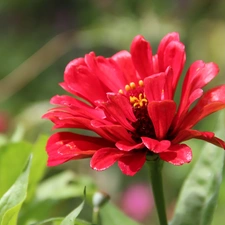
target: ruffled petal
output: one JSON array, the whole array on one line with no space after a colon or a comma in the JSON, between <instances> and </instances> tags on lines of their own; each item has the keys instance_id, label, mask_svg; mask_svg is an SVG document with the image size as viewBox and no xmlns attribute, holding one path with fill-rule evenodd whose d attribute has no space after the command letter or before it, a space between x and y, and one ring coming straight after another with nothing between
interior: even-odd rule
<instances>
[{"instance_id":1,"label":"ruffled petal","mask_svg":"<svg viewBox=\"0 0 225 225\"><path fill-rule=\"evenodd\" d=\"M131 57L131 55L128 51L122 50L124 51L121 51L112 56L112 59L117 63L120 68L121 72L122 71L127 84L129 84L131 82L138 83L138 82L140 79L136 73ZM123 88L122 86L121 88Z\"/></svg>"},{"instance_id":2,"label":"ruffled petal","mask_svg":"<svg viewBox=\"0 0 225 225\"><path fill-rule=\"evenodd\" d=\"M212 132L207 132L209 131L203 132L202 131L187 129L189 130L181 130L176 136L176 137L173 141L173 143L177 143L185 141L193 138L203 140L215 145L224 149L225 149L225 142L222 140L214 136L216 135Z\"/></svg>"},{"instance_id":3,"label":"ruffled petal","mask_svg":"<svg viewBox=\"0 0 225 225\"><path fill-rule=\"evenodd\" d=\"M153 69L153 74L156 74L160 72L159 69L158 55L157 54L152 57Z\"/></svg>"},{"instance_id":4,"label":"ruffled petal","mask_svg":"<svg viewBox=\"0 0 225 225\"><path fill-rule=\"evenodd\" d=\"M100 171L104 170L110 167L111 166L122 157L124 153L121 151L115 148L103 148L97 151L96 151L91 160L90 165L92 169Z\"/></svg>"},{"instance_id":5,"label":"ruffled petal","mask_svg":"<svg viewBox=\"0 0 225 225\"><path fill-rule=\"evenodd\" d=\"M146 160L146 152L144 151L136 151L135 153L131 154L127 154L122 157L118 160L118 165L121 171L126 175L132 176L136 174L143 166Z\"/></svg>"},{"instance_id":6,"label":"ruffled petal","mask_svg":"<svg viewBox=\"0 0 225 225\"><path fill-rule=\"evenodd\" d=\"M120 110L124 113L123 114L129 121L134 122L136 121L136 118L133 112L132 106L131 106L130 102L126 96L118 94L108 93L107 92L107 96L111 103L115 104L117 109L122 109Z\"/></svg>"},{"instance_id":7,"label":"ruffled petal","mask_svg":"<svg viewBox=\"0 0 225 225\"><path fill-rule=\"evenodd\" d=\"M95 126L92 124L92 120L79 116L80 117L75 116L72 114L62 110L63 109L52 109L41 118L46 118L50 120L54 123L53 129L64 128L78 128L88 130L92 132L94 132L100 136L110 141L115 142L121 139L122 138L120 137L129 139L130 137L125 129L119 125L112 124L112 125L105 128L99 126ZM118 131L120 132L118 135Z\"/></svg>"},{"instance_id":8,"label":"ruffled petal","mask_svg":"<svg viewBox=\"0 0 225 225\"><path fill-rule=\"evenodd\" d=\"M89 69L96 77L100 82L104 90L104 93L109 92L117 92L123 87L127 84L122 71L118 65L113 59L109 58L105 58L101 56L96 57L91 54L89 54L85 56L85 60Z\"/></svg>"},{"instance_id":9,"label":"ruffled petal","mask_svg":"<svg viewBox=\"0 0 225 225\"><path fill-rule=\"evenodd\" d=\"M145 94L149 102L154 101L168 100L172 99L172 77L173 75L170 67L168 67L166 71L166 72L155 74L146 78L145 78L144 82L145 88Z\"/></svg>"},{"instance_id":10,"label":"ruffled petal","mask_svg":"<svg viewBox=\"0 0 225 225\"><path fill-rule=\"evenodd\" d=\"M83 58L82 60L80 59L79 61L75 59L75 60L71 61L67 66L64 73L64 79L67 86L67 87L79 96L85 99L93 104L96 100L97 99L106 100L106 96L104 90L101 85L99 80L96 75L96 74L90 72L90 71L86 64L85 64Z\"/></svg>"},{"instance_id":11,"label":"ruffled petal","mask_svg":"<svg viewBox=\"0 0 225 225\"><path fill-rule=\"evenodd\" d=\"M107 58L107 59L101 56L100 56L95 60L97 60L97 64L99 71L98 70L92 71L97 73L98 77L101 81L109 90L115 93L116 93L123 87L127 84L124 76L122 71L118 65L113 59L109 58Z\"/></svg>"},{"instance_id":12,"label":"ruffled petal","mask_svg":"<svg viewBox=\"0 0 225 225\"><path fill-rule=\"evenodd\" d=\"M127 129L131 131L134 131L134 129L131 124L130 121L132 122L136 121L136 118L133 113L131 104L130 104L128 99L124 96L119 94L109 93L107 94L109 101L107 102L102 103L102 107L106 113L106 115L108 115L112 117L115 121L115 123L117 123L121 125Z\"/></svg>"},{"instance_id":13,"label":"ruffled petal","mask_svg":"<svg viewBox=\"0 0 225 225\"><path fill-rule=\"evenodd\" d=\"M63 163L70 160L76 159L87 158L92 156L95 152L98 149L106 146L111 145L111 143L101 138L85 136L72 133L68 132L60 132L52 135L49 139L46 146L46 150L48 154L48 166L55 166Z\"/></svg>"},{"instance_id":14,"label":"ruffled petal","mask_svg":"<svg viewBox=\"0 0 225 225\"><path fill-rule=\"evenodd\" d=\"M190 147L184 144L179 144L175 145L172 145L167 151L160 153L159 154L159 155L161 159L170 163L177 166L182 165L185 163L189 163L192 159L192 151Z\"/></svg>"},{"instance_id":15,"label":"ruffled petal","mask_svg":"<svg viewBox=\"0 0 225 225\"><path fill-rule=\"evenodd\" d=\"M199 60L198 60L191 65L185 77L182 88L182 91L180 103L177 115L177 121L176 126L179 126L179 123L181 123L187 112L192 103L202 96L203 92L202 88L207 84L218 74L219 70L218 66L216 64L212 63L204 63L203 61Z\"/></svg>"},{"instance_id":16,"label":"ruffled petal","mask_svg":"<svg viewBox=\"0 0 225 225\"><path fill-rule=\"evenodd\" d=\"M185 130L181 130L177 133L175 137L172 141L172 143L176 144L182 142L186 141L190 139L200 137L198 136L203 136L208 138L209 139L213 138L214 137L214 133L212 132L204 131L204 132L196 130L186 129Z\"/></svg>"},{"instance_id":17,"label":"ruffled petal","mask_svg":"<svg viewBox=\"0 0 225 225\"><path fill-rule=\"evenodd\" d=\"M185 63L186 57L185 50L185 46L180 41L179 34L175 32L174 32L167 34L161 41L158 48L157 54L158 56L159 72L164 72L167 67L170 66L172 67L174 76L173 77L173 94L174 94L177 84L178 81Z\"/></svg>"},{"instance_id":18,"label":"ruffled petal","mask_svg":"<svg viewBox=\"0 0 225 225\"><path fill-rule=\"evenodd\" d=\"M86 104L87 103L82 102L77 99L70 96L62 95L64 96L55 95L57 96L52 97L50 101L51 104L60 105L66 108L62 109L64 108L61 108L62 112L64 109L65 111L67 107L72 110L70 112L77 116L81 116L92 119L101 119L105 117L105 115L103 111L101 109L97 108L92 108L94 107Z\"/></svg>"},{"instance_id":19,"label":"ruffled petal","mask_svg":"<svg viewBox=\"0 0 225 225\"><path fill-rule=\"evenodd\" d=\"M138 143L140 144L124 141L119 141L116 143L116 147L121 150L124 151L130 151L136 149L140 149L144 148L144 144L142 143Z\"/></svg>"},{"instance_id":20,"label":"ruffled petal","mask_svg":"<svg viewBox=\"0 0 225 225\"><path fill-rule=\"evenodd\" d=\"M104 124L105 121L101 120L102 121L91 121L91 126L92 124L93 128L100 129L106 133L110 139L106 138L106 139L110 140L111 138L115 142L122 140L126 141L130 143L133 143L133 139L132 139L130 134L123 126L115 124L110 123L108 124Z\"/></svg>"},{"instance_id":21,"label":"ruffled petal","mask_svg":"<svg viewBox=\"0 0 225 225\"><path fill-rule=\"evenodd\" d=\"M132 60L135 67L141 79L143 79L148 76L152 74L153 70L152 65L152 50L150 44L145 40L143 36L139 35L137 36L136 36L132 42L130 51L132 56Z\"/></svg>"},{"instance_id":22,"label":"ruffled petal","mask_svg":"<svg viewBox=\"0 0 225 225\"><path fill-rule=\"evenodd\" d=\"M207 116L215 112L225 108L225 85L221 85L221 86L211 89L202 96L201 98L189 113L187 113L183 121L179 127L179 129L187 129L191 128L201 120Z\"/></svg>"},{"instance_id":23,"label":"ruffled petal","mask_svg":"<svg viewBox=\"0 0 225 225\"><path fill-rule=\"evenodd\" d=\"M184 63L186 59L185 50L185 46L180 42L173 41L169 43L165 50L164 57L164 70L169 66L172 68L173 72L173 80L172 84L173 88L173 93L175 93L176 87L179 79L182 73L183 67L184 67Z\"/></svg>"},{"instance_id":24,"label":"ruffled petal","mask_svg":"<svg viewBox=\"0 0 225 225\"><path fill-rule=\"evenodd\" d=\"M176 104L174 101L166 100L164 101L156 102L150 102L148 105L148 112L153 124L157 138L160 140L164 139L169 129L175 114L176 110Z\"/></svg>"},{"instance_id":25,"label":"ruffled petal","mask_svg":"<svg viewBox=\"0 0 225 225\"><path fill-rule=\"evenodd\" d=\"M165 140L159 141L151 138L145 137L143 137L141 138L145 146L151 151L155 153L158 153L163 152L169 148L171 144L171 142L167 140Z\"/></svg>"},{"instance_id":26,"label":"ruffled petal","mask_svg":"<svg viewBox=\"0 0 225 225\"><path fill-rule=\"evenodd\" d=\"M62 108L54 108L50 110L45 114L41 117L51 120L55 125L53 127L54 129L59 128L84 128L84 129L88 127L90 123L90 119L88 119L81 117L77 117L70 112L70 110Z\"/></svg>"},{"instance_id":27,"label":"ruffled petal","mask_svg":"<svg viewBox=\"0 0 225 225\"><path fill-rule=\"evenodd\" d=\"M166 74L164 73L158 73L160 74L156 74L149 77L145 78L144 82L145 86L145 94L149 102L155 101L159 101L164 100L164 89L166 78Z\"/></svg>"},{"instance_id":28,"label":"ruffled petal","mask_svg":"<svg viewBox=\"0 0 225 225\"><path fill-rule=\"evenodd\" d=\"M181 94L185 94L193 92L195 89L202 88L207 84L214 78L216 77L219 71L218 65L217 65L214 63L206 63L201 60L197 60L199 61L195 61L190 67L185 77L182 88L184 93Z\"/></svg>"},{"instance_id":29,"label":"ruffled petal","mask_svg":"<svg viewBox=\"0 0 225 225\"><path fill-rule=\"evenodd\" d=\"M163 38L160 42L157 52L157 55L160 57L158 58L163 59L163 56L166 48L170 42L174 41L178 41L178 42L180 41L179 34L176 32L172 32L170 33L169 33L164 37ZM162 59L160 62L160 67L164 67L164 66Z\"/></svg>"}]
</instances>

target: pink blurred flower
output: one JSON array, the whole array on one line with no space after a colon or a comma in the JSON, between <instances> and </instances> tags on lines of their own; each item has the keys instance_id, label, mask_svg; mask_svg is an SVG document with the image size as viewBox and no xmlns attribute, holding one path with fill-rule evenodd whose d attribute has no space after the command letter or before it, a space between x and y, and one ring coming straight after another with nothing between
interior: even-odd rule
<instances>
[{"instance_id":1,"label":"pink blurred flower","mask_svg":"<svg viewBox=\"0 0 225 225\"><path fill-rule=\"evenodd\" d=\"M150 190L148 185L144 184L134 184L129 187L123 194L122 198L121 199L121 207L125 213L134 219L141 222L145 220L146 218L151 212L154 205L154 201L152 191Z\"/></svg>"}]
</instances>

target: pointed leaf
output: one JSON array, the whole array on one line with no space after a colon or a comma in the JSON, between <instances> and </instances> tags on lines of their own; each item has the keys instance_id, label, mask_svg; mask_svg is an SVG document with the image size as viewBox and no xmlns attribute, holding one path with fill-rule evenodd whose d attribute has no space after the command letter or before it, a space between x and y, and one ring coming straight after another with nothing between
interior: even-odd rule
<instances>
[{"instance_id":1,"label":"pointed leaf","mask_svg":"<svg viewBox=\"0 0 225 225\"><path fill-rule=\"evenodd\" d=\"M31 167L30 172L30 176L28 190L28 195L26 201L26 202L30 200L34 194L36 186L41 179L44 173L46 168L47 168L46 164L47 160L47 154L45 150L45 148L47 141L48 137L46 136L40 136L32 148L32 155L33 155Z\"/></svg>"},{"instance_id":2,"label":"pointed leaf","mask_svg":"<svg viewBox=\"0 0 225 225\"><path fill-rule=\"evenodd\" d=\"M222 177L223 166L224 160L224 150L217 147L208 143L206 143L201 150L201 154L198 160L185 182L182 189L176 208L175 213L170 225L210 225L212 220L213 213L217 202L218 193ZM220 122L224 120L224 115L222 112L217 122L216 135L224 135L223 123Z\"/></svg>"},{"instance_id":3,"label":"pointed leaf","mask_svg":"<svg viewBox=\"0 0 225 225\"><path fill-rule=\"evenodd\" d=\"M54 217L56 218L52 218L48 219L38 222L30 224L31 225L41 225L51 222L54 224L59 223L65 218L62 217ZM78 219L76 219L75 225L92 225L92 223L82 220Z\"/></svg>"},{"instance_id":4,"label":"pointed leaf","mask_svg":"<svg viewBox=\"0 0 225 225\"><path fill-rule=\"evenodd\" d=\"M65 218L61 223L60 225L74 225L74 223L77 217L80 213L82 210L84 206L86 194L86 188L85 186L84 193L84 199L82 203L76 208L67 216Z\"/></svg>"},{"instance_id":5,"label":"pointed leaf","mask_svg":"<svg viewBox=\"0 0 225 225\"><path fill-rule=\"evenodd\" d=\"M27 194L27 190L29 174L31 161L31 157L30 157L25 168L22 173L18 178L11 188L6 192L0 200L0 225L15 225L17 224L17 220L18 214Z\"/></svg>"},{"instance_id":6,"label":"pointed leaf","mask_svg":"<svg viewBox=\"0 0 225 225\"><path fill-rule=\"evenodd\" d=\"M30 224L31 225L42 225L50 222L54 222L54 223L58 221L62 221L63 219L63 217L55 217L53 218L47 219L39 222Z\"/></svg>"},{"instance_id":7,"label":"pointed leaf","mask_svg":"<svg viewBox=\"0 0 225 225\"><path fill-rule=\"evenodd\" d=\"M30 154L31 146L32 148L31 144L25 142L22 142L18 143L10 143L6 145L0 147L0 197L11 187L18 177L22 171L25 165L25 163L27 159ZM14 168L12 169L9 168Z\"/></svg>"}]
</instances>

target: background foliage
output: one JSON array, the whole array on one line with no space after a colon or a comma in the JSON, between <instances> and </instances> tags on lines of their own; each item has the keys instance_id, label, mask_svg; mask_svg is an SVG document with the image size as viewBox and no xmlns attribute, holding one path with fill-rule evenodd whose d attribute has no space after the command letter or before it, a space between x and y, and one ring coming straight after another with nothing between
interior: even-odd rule
<instances>
[{"instance_id":1,"label":"background foliage","mask_svg":"<svg viewBox=\"0 0 225 225\"><path fill-rule=\"evenodd\" d=\"M48 0L24 1L9 0L0 2L0 30L0 58L1 62L0 73L0 146L0 197L16 182L23 183L24 196L16 200L11 213L16 212L23 202L22 209L19 215L19 224L24 225L54 217L64 217L82 202L84 185L87 187L85 210L80 211L79 218L91 221L91 196L95 190L103 190L111 196L112 201L143 224L147 224L156 219L155 210L152 205L146 205L147 212L140 218L135 217L135 212L124 207L126 196L131 187L140 184L143 188L148 185L146 168L142 169L139 174L134 177L126 177L115 167L100 173L92 171L89 167L89 160L70 162L56 168L45 168L46 156L44 147L47 137L43 136L38 139L40 134L51 135L51 123L41 119L41 115L51 107L48 102L51 97L56 94L63 94L64 92L57 84L63 80L63 72L67 63L74 58L82 56L90 51L95 51L97 55L110 56L120 49L128 49L133 38L137 34L142 34L150 41L154 50L163 36L169 32L178 31L186 46L187 56L186 68L194 61L198 59L216 62L220 68L220 75L207 88L220 84L225 83L224 43L225 31L225 2L221 0L210 1L192 0L159 0L145 1L125 0L121 1L105 0L70 0L64 1L58 0L52 1ZM191 141L194 151L194 162L178 168L170 165L165 165L164 172L165 193L168 215L172 217L175 205L182 184L198 157L200 150L204 150L202 142L195 142ZM224 218L225 202L225 179L223 178L220 190L218 203L212 225L221 224ZM200 124L198 128L202 130L214 130L215 116L211 116ZM24 170L28 157L33 152L33 157ZM143 199L147 198L152 199L151 193L146 193ZM26 185L28 167L30 171L30 178ZM222 129L225 123L221 123ZM0 214L0 222L2 218Z\"/></svg>"}]
</instances>

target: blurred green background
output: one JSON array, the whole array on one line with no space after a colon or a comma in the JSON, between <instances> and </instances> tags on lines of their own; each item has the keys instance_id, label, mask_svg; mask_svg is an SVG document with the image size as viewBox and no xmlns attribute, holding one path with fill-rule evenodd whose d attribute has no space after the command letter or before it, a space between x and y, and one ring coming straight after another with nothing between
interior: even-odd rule
<instances>
[{"instance_id":1,"label":"blurred green background","mask_svg":"<svg viewBox=\"0 0 225 225\"><path fill-rule=\"evenodd\" d=\"M140 34L144 35L151 43L153 50L156 51L159 41L169 32L176 31L180 33L181 41L185 44L187 55L186 70L193 61L201 59L207 62L212 61L216 62L220 68L220 75L206 87L206 89L225 82L225 43L225 2L221 0L169 0L165 1L159 0L146 1L124 0L119 1L107 0L57 0L53 1L47 0L35 0L31 1L19 0L9 0L0 2L0 58L1 62L0 71L0 131L6 136L13 136L18 139L23 138L30 141L35 141L40 133L51 134L51 122L40 119L42 115L51 107L48 102L53 95L66 93L58 85L63 79L64 68L69 61L77 57L81 57L92 50L98 55L110 56L120 50L125 49L129 50L130 43L135 35ZM145 185L147 174L146 167L134 177L126 177L115 167L100 173L93 171L89 168L89 160L70 162L56 168L48 169L46 177L66 169L71 169L80 175L86 175L92 179L99 189L107 192L118 205L122 205L121 198L129 187L136 183ZM167 164L164 170L165 193L169 217L171 217L178 193L183 181L194 162L178 168ZM213 225L221 224L224 219L225 203L225 179L223 179L218 205L214 218ZM198 125L201 130L213 130L213 116ZM155 210L149 206L149 214L141 219L143 224L156 219ZM202 142L192 142L191 145L195 147L194 156L198 156L198 151L202 147ZM63 206L68 204L64 201ZM110 180L106 179L110 176Z\"/></svg>"}]
</instances>

